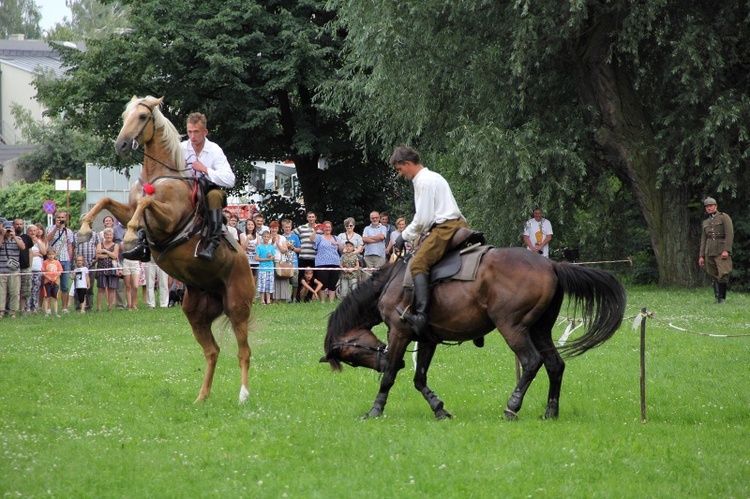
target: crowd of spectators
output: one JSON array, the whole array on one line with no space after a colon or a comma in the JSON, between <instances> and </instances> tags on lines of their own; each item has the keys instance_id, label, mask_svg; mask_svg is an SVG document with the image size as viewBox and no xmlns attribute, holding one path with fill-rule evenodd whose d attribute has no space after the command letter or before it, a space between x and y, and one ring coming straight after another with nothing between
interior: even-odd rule
<instances>
[{"instance_id":1,"label":"crowd of spectators","mask_svg":"<svg viewBox=\"0 0 750 499\"><path fill-rule=\"evenodd\" d=\"M167 308L179 302L183 293L182 284L170 277L152 262L144 263L121 258L122 242L126 229L110 215L103 218L103 229L87 240L70 228L68 213L59 210L49 227L30 223L25 228L23 219L5 222L0 257L0 317L42 313L48 316L91 311L138 310L138 289L142 290L141 300L150 310L158 306ZM262 304L320 301L333 302L354 290L358 284L387 262L397 236L404 227L403 218L390 226L388 213L372 212L362 233L356 232L356 222L352 217L343 220L344 232L334 236L332 221L319 222L316 212L308 211L305 224L295 227L291 220L270 221L267 226L264 216L257 212L245 221L225 210L227 236L236 239L247 256L258 292L256 298Z\"/></svg>"}]
</instances>

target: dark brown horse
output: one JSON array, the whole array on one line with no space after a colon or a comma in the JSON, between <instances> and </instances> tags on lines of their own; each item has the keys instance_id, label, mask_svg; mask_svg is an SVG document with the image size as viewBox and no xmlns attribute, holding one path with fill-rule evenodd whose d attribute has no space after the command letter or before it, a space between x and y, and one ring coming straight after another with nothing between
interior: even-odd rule
<instances>
[{"instance_id":1,"label":"dark brown horse","mask_svg":"<svg viewBox=\"0 0 750 499\"><path fill-rule=\"evenodd\" d=\"M182 308L189 321L196 339L203 348L206 361L205 377L196 402L209 397L219 351L211 328L214 320L225 314L232 326L238 345L238 353L241 376L240 403L245 402L249 396L248 373L251 351L248 344L248 324L255 287L246 255L235 241L233 250L228 243L219 247L212 261L199 260L195 255L202 236L199 231L202 226L196 199L196 183L186 169L179 134L173 125L159 110L162 99L151 97L139 98L134 96L123 114L124 123L114 146L120 155L130 154L134 149L144 147L144 156L141 177L130 193L128 205L106 198L102 199L82 218L81 235L91 234L91 224L101 210L107 210L128 229L123 241L124 249L131 249L137 242L136 230L145 226L150 241L153 259L163 270L186 285Z\"/></svg>"},{"instance_id":2,"label":"dark brown horse","mask_svg":"<svg viewBox=\"0 0 750 499\"><path fill-rule=\"evenodd\" d=\"M611 272L554 262L522 248L491 249L483 256L474 281L450 281L433 286L429 318L432 334L430 338L415 338L409 324L402 321L396 309L408 305L402 285L406 264L402 258L386 266L348 295L330 316L324 345L325 356L320 360L341 371L341 363L371 368L383 373L379 392L367 417L381 416L397 373L404 365L403 357L410 342L418 340L417 363L414 384L427 401L438 419L451 417L441 401L427 385L427 371L439 342L462 342L481 338L494 329L498 330L520 361L523 371L504 411L507 419L516 419L526 392L541 366L545 366L550 382L545 418L557 418L564 363L553 341L551 332L566 294L572 297L575 310L581 310L587 330L584 335L560 348L570 355L579 355L609 339L618 330L623 317L626 301L625 289ZM384 321L389 329L387 346L372 333L371 328Z\"/></svg>"}]
</instances>

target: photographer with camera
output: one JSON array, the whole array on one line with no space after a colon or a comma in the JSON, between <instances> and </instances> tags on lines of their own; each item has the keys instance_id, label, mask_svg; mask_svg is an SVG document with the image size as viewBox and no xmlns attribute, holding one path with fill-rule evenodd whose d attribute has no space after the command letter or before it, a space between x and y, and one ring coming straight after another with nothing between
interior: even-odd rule
<instances>
[{"instance_id":1,"label":"photographer with camera","mask_svg":"<svg viewBox=\"0 0 750 499\"><path fill-rule=\"evenodd\" d=\"M60 281L60 289L62 298L62 313L68 313L70 281L71 260L73 255L74 235L73 231L68 228L68 214L64 211L58 211L54 216L55 224L46 228L46 239L48 244L48 248L54 248L56 252L58 260L62 266L64 271L61 276Z\"/></svg>"},{"instance_id":2,"label":"photographer with camera","mask_svg":"<svg viewBox=\"0 0 750 499\"><path fill-rule=\"evenodd\" d=\"M19 308L20 292L20 255L21 251L27 249L23 239L16 235L12 221L7 221L3 222L2 242L0 245L0 317L4 317L6 300L9 298L10 318L16 318L16 312Z\"/></svg>"}]
</instances>

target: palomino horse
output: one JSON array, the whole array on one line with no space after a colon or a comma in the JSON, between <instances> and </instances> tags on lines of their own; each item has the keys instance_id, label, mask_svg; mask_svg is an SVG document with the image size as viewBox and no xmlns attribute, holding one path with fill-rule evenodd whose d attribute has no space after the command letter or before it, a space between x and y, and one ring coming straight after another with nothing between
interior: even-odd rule
<instances>
[{"instance_id":1,"label":"palomino horse","mask_svg":"<svg viewBox=\"0 0 750 499\"><path fill-rule=\"evenodd\" d=\"M248 342L248 324L255 287L246 255L234 241L234 249L222 244L210 262L196 258L195 253L201 237L200 230L202 223L195 204L196 182L186 169L179 134L173 125L159 110L162 99L151 97L139 98L134 96L123 113L124 124L115 143L118 154L126 155L139 147L144 147L143 169L139 181L130 192L128 205L106 198L102 199L82 218L81 233L91 235L91 223L102 210L107 210L128 229L122 244L126 250L134 247L137 241L136 231L141 227L146 228L154 261L171 276L183 282L186 287L182 308L189 321L196 339L203 349L206 361L205 376L196 402L209 397L218 356L220 351L211 329L212 324L223 312L229 320L236 336L241 377L240 402L245 402L249 396L248 373L251 352Z\"/></svg>"},{"instance_id":2,"label":"palomino horse","mask_svg":"<svg viewBox=\"0 0 750 499\"><path fill-rule=\"evenodd\" d=\"M415 338L410 325L402 321L396 309L408 305L404 292L403 277L407 265L403 258L387 265L343 300L330 317L324 345L325 356L320 360L341 371L341 363L371 368L383 373L379 392L370 411L363 417L376 417L381 415L397 373L404 365L403 357L409 342L418 340L417 363L414 384L428 402L437 419L451 418L442 401L427 387L427 371L438 344L442 342L462 342L480 338L496 328L519 359L523 372L504 410L507 419L516 419L526 392L541 366L545 366L550 382L545 418L557 418L564 362L553 342L551 332L566 294L572 297L576 311L580 306L588 331L562 348L572 355L579 355L609 339L620 327L626 303L625 289L611 272L566 264L560 264L521 248L491 249L483 256L474 281L450 281L433 286L429 321L432 333L428 338ZM371 328L384 321L389 329L387 346L372 333Z\"/></svg>"}]
</instances>

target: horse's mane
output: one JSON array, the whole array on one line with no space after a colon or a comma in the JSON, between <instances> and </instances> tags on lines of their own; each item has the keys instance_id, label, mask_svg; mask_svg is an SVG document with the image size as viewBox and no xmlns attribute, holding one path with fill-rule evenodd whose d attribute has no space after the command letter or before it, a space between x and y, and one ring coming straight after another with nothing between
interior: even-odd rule
<instances>
[{"instance_id":1,"label":"horse's mane","mask_svg":"<svg viewBox=\"0 0 750 499\"><path fill-rule=\"evenodd\" d=\"M390 263L374 273L372 277L361 283L344 299L330 315L325 343L325 351L329 352L332 344L338 336L355 329L369 329L381 323L383 319L379 311L379 299L383 289L391 279L391 276L403 269L404 265L400 259L395 262Z\"/></svg>"},{"instance_id":2,"label":"horse's mane","mask_svg":"<svg viewBox=\"0 0 750 499\"><path fill-rule=\"evenodd\" d=\"M162 146L167 150L171 157L174 167L184 172L185 161L184 158L184 153L181 146L181 136L172 122L163 115L160 109L160 104L153 107L154 128L162 130ZM130 115L137 107L140 102L148 103L149 102L158 101L158 99L150 95L143 98L134 98L129 102L123 115L124 118Z\"/></svg>"}]
</instances>

